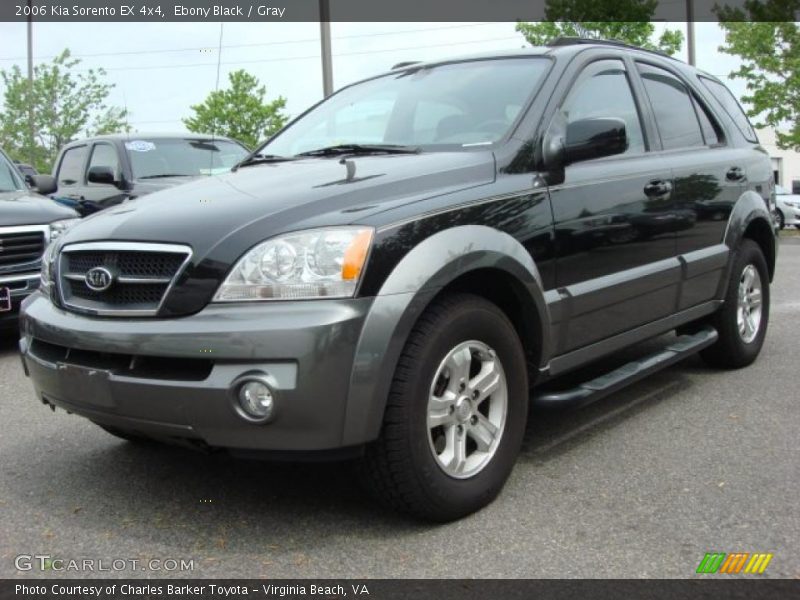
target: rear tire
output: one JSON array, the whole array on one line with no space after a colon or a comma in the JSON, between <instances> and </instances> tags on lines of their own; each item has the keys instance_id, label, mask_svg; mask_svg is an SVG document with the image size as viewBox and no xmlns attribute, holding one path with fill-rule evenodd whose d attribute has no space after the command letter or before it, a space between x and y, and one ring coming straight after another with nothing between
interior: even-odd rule
<instances>
[{"instance_id":1,"label":"rear tire","mask_svg":"<svg viewBox=\"0 0 800 600\"><path fill-rule=\"evenodd\" d=\"M511 472L520 448L526 426L528 399L526 361L521 342L511 322L497 306L480 297L467 294L453 294L438 299L423 313L411 333L399 360L392 383L379 439L368 446L359 469L362 480L375 497L396 510L423 519L442 522L458 519L487 505L497 496Z\"/></svg>"},{"instance_id":2,"label":"rear tire","mask_svg":"<svg viewBox=\"0 0 800 600\"><path fill-rule=\"evenodd\" d=\"M711 318L710 323L718 330L719 338L715 344L701 351L702 358L711 366L722 368L740 368L751 364L757 357L763 345L768 325L770 301L769 276L766 260L759 246L751 239L744 239L734 260L724 304Z\"/></svg>"}]
</instances>

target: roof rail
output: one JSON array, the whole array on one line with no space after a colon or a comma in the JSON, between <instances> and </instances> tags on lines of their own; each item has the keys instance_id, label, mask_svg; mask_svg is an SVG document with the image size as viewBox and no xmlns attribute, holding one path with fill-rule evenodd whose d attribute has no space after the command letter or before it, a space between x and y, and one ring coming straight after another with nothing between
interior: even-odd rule
<instances>
[{"instance_id":1,"label":"roof rail","mask_svg":"<svg viewBox=\"0 0 800 600\"><path fill-rule=\"evenodd\" d=\"M653 50L644 48L631 44L617 40L584 38L578 37L565 37L556 38L547 43L547 47L559 47L577 45L602 45L632 49L655 54L675 60L679 60L666 53L659 50Z\"/></svg>"},{"instance_id":2,"label":"roof rail","mask_svg":"<svg viewBox=\"0 0 800 600\"><path fill-rule=\"evenodd\" d=\"M419 64L423 61L405 61L396 64L391 67L391 70L399 69L417 64Z\"/></svg>"}]
</instances>

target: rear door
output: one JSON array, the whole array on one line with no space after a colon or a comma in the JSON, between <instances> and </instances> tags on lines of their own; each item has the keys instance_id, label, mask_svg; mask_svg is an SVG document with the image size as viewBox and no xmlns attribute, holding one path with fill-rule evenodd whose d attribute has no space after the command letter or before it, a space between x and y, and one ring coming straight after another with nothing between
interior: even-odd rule
<instances>
[{"instance_id":1,"label":"rear door","mask_svg":"<svg viewBox=\"0 0 800 600\"><path fill-rule=\"evenodd\" d=\"M556 113L567 122L594 117L616 117L625 120L629 146L625 154L570 164L564 170L564 183L550 187L556 237L556 277L559 294L568 299L569 314L559 329L556 352L564 353L668 315L674 310L679 274L673 225L672 181L669 168L653 156L652 126L642 108L640 94L635 93L629 64L619 58L591 61L582 68Z\"/></svg>"},{"instance_id":2,"label":"rear door","mask_svg":"<svg viewBox=\"0 0 800 600\"><path fill-rule=\"evenodd\" d=\"M746 174L745 150L729 147L716 116L694 90L676 74L661 66L637 61L637 66L655 118L663 150L659 155L671 170L674 186L675 218L673 224L677 237L677 251L683 267L683 282L678 309L684 309L714 298L729 250L723 243L724 234L733 205L742 193Z\"/></svg>"}]
</instances>

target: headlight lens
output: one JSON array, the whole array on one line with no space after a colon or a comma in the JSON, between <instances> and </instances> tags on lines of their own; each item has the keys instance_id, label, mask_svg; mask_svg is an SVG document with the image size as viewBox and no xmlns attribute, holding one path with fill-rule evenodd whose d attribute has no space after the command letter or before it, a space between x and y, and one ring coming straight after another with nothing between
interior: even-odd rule
<instances>
[{"instance_id":1,"label":"headlight lens","mask_svg":"<svg viewBox=\"0 0 800 600\"><path fill-rule=\"evenodd\" d=\"M71 227L78 223L82 219L76 218L69 219L65 219L53 222L49 224L50 230L50 241L53 241L59 237Z\"/></svg>"},{"instance_id":2,"label":"headlight lens","mask_svg":"<svg viewBox=\"0 0 800 600\"><path fill-rule=\"evenodd\" d=\"M373 237L373 229L366 227L339 227L334 228L311 230L285 235L264 242L251 249L238 261L214 296L214 302L226 302L347 297L353 297L359 281Z\"/></svg>"},{"instance_id":3,"label":"headlight lens","mask_svg":"<svg viewBox=\"0 0 800 600\"><path fill-rule=\"evenodd\" d=\"M53 281L53 267L55 262L56 252L56 244L51 243L47 247L42 257L42 261L40 275L40 290L48 294Z\"/></svg>"}]
</instances>

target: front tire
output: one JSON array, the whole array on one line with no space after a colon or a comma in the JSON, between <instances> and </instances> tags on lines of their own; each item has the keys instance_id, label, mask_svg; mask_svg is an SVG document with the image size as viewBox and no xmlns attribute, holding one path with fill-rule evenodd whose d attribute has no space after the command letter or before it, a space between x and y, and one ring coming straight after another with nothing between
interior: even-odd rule
<instances>
[{"instance_id":1,"label":"front tire","mask_svg":"<svg viewBox=\"0 0 800 600\"><path fill-rule=\"evenodd\" d=\"M783 211L778 210L777 213L778 226L781 231L785 228L785 218L782 212Z\"/></svg>"},{"instance_id":2,"label":"front tire","mask_svg":"<svg viewBox=\"0 0 800 600\"><path fill-rule=\"evenodd\" d=\"M724 368L740 368L751 364L757 357L763 345L768 325L770 302L769 275L765 258L759 246L751 239L744 239L734 261L728 284L728 289L723 306L711 319L711 323L718 330L719 338L716 343L700 352L702 357L710 366Z\"/></svg>"},{"instance_id":3,"label":"front tire","mask_svg":"<svg viewBox=\"0 0 800 600\"><path fill-rule=\"evenodd\" d=\"M437 299L422 315L411 333L398 363L391 387L380 438L368 447L360 468L363 481L378 499L401 512L424 519L443 522L461 518L489 504L499 493L513 468L525 431L528 405L526 360L522 345L512 323L497 306L477 296L466 294L453 294Z\"/></svg>"}]
</instances>

